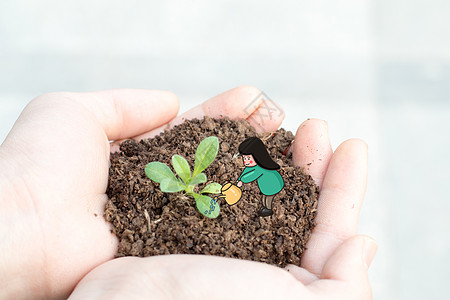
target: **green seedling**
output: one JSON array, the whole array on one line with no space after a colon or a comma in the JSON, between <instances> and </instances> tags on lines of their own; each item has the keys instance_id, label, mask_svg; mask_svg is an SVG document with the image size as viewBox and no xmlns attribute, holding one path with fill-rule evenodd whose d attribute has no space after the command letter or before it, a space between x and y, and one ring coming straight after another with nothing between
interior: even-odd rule
<instances>
[{"instance_id":1,"label":"green seedling","mask_svg":"<svg viewBox=\"0 0 450 300\"><path fill-rule=\"evenodd\" d=\"M152 162L146 165L145 172L148 178L160 184L160 188L162 192L171 193L183 191L188 195L195 199L197 208L204 216L211 218L216 218L220 212L220 208L217 202L217 197L213 199L205 194L220 194L222 186L218 183L210 183L203 188L199 193L195 192L196 186L207 181L207 176L203 172L214 160L218 152L219 142L217 137L212 136L206 138L200 142L195 154L195 162L194 169L192 173L189 165L185 158L179 155L172 155L172 164L178 178L166 164L159 162Z\"/></svg>"}]
</instances>

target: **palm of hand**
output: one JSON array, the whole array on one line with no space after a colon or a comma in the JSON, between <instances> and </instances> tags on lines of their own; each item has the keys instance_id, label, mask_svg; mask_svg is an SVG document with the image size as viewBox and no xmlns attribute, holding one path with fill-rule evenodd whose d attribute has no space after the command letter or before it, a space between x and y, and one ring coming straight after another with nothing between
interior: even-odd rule
<instances>
[{"instance_id":1,"label":"palm of hand","mask_svg":"<svg viewBox=\"0 0 450 300\"><path fill-rule=\"evenodd\" d=\"M35 211L35 218L31 218L28 225L34 230L28 245L32 247L34 251L23 250L25 255L33 252L35 264L46 270L47 278L41 278L42 282L48 289L41 294L67 295L78 281L83 276L96 266L111 259L116 251L117 241L102 217L106 196L110 145L109 141L135 136L169 122L176 114L178 105L173 94L153 91L153 95L133 93L133 100L123 95L126 91L87 94L48 95L30 104L13 129L13 136L17 137L14 145L21 145L20 152L27 156L16 154L18 166L25 170L24 182L30 192L29 196L21 199L23 205ZM312 121L300 126L293 149L294 162L305 167L310 161L316 159L309 171L321 187L326 173L331 178L322 186L321 201L325 205L333 200L332 192L344 193L341 198L348 198L349 193L357 208L354 212L332 218L330 209L322 208L323 213L318 216L319 225L308 246L311 250L305 254L302 264L307 270L292 266L289 268L294 277L278 268L249 262L231 261L222 258L182 256L174 257L157 257L143 261L136 258L118 259L105 264L96 269L84 279L73 296L81 295L100 279L115 274L114 278L134 282L146 282L149 292L154 293L153 287L168 276L183 277L178 283L188 287L197 284L184 279L193 278L208 285L211 278L227 280L243 298L255 297L255 293L246 295L244 291L262 290L261 296L266 297L270 294L281 296L280 291L287 292L285 296L306 292L305 284L309 284L317 279L315 274L323 276L323 267L343 240L357 233L355 224L364 192L365 182L365 169L354 171L348 184L335 181L344 172L348 172L349 162L346 157L363 152L360 145L344 145L333 157L323 124ZM223 105L223 100L237 98L236 94L249 98L247 94L255 91L247 87L230 91L210 100L213 105L193 109L195 115L200 110L209 115L224 114L236 118L236 110ZM159 278L145 271L139 281L130 274L144 265L158 273L162 268L167 272ZM175 296L206 296L207 290L187 288ZM266 125L268 130L275 130L282 119ZM144 97L152 97L159 102L140 104ZM15 150L7 141L4 146L6 152ZM357 189L349 187L355 185L355 178L361 175L364 179L356 181ZM312 154L311 145L320 150L318 154ZM155 111L150 117L145 115L149 108ZM135 107L140 105L147 110L138 111ZM166 296L167 290L156 289ZM134 112L127 111L127 107L134 107ZM242 279L246 279L246 287L242 286ZM327 166L331 159L331 173ZM222 293L231 293L229 288ZM180 267L185 271L180 274Z\"/></svg>"},{"instance_id":2,"label":"palm of hand","mask_svg":"<svg viewBox=\"0 0 450 300\"><path fill-rule=\"evenodd\" d=\"M65 282L75 283L85 274L95 266L113 257L117 242L111 234L107 225L103 220L102 213L106 199L105 193L108 177L109 143L104 132L88 110L74 100L55 95L49 95L42 99L38 99L29 104L16 124L11 136L15 137L15 146L20 145L20 152L16 154L18 167L23 174L24 184L29 192L27 196L20 199L21 205L34 212L33 217L27 218L28 226L33 232L27 244L28 249L22 249L24 256L33 256L34 263L38 269L45 270L46 277L40 276L48 293L64 287L65 295L71 290ZM6 151L9 151L8 139L5 143Z\"/></svg>"}]
</instances>

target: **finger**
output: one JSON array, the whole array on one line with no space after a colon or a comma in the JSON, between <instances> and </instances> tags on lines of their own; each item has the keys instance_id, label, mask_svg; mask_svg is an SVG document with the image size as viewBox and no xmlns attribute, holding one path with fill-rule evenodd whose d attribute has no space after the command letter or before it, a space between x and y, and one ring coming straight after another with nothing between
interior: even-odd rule
<instances>
[{"instance_id":1,"label":"finger","mask_svg":"<svg viewBox=\"0 0 450 300\"><path fill-rule=\"evenodd\" d=\"M378 247L376 242L372 238L359 235L360 236L355 236L347 240L339 247L336 250L330 257L324 266L323 271L321 275L321 279L331 279L345 281L357 281L362 277L367 277L367 271L376 253Z\"/></svg>"},{"instance_id":2,"label":"finger","mask_svg":"<svg viewBox=\"0 0 450 300\"><path fill-rule=\"evenodd\" d=\"M311 175L317 185L321 188L330 160L333 154L328 133L328 127L326 122L318 119L308 119L301 124L298 129L295 136L292 152L294 164L303 168L307 174Z\"/></svg>"},{"instance_id":3,"label":"finger","mask_svg":"<svg viewBox=\"0 0 450 300\"><path fill-rule=\"evenodd\" d=\"M136 139L151 138L157 135L163 131L181 123L186 120L196 118L200 119L206 116L217 118L228 117L233 120L242 119L247 119L252 126L259 132L271 132L277 130L284 118L284 111L274 101L267 99L261 91L255 87L251 86L239 86L216 96L195 107L175 118L167 125L162 126L150 132L137 136Z\"/></svg>"},{"instance_id":4,"label":"finger","mask_svg":"<svg viewBox=\"0 0 450 300\"><path fill-rule=\"evenodd\" d=\"M167 91L155 90L123 89L117 89L94 92L74 94L76 100L89 110L95 117L101 125L105 132L109 140L117 140L132 137L151 130L160 126L168 122L177 115L179 107L179 101L175 94Z\"/></svg>"},{"instance_id":5,"label":"finger","mask_svg":"<svg viewBox=\"0 0 450 300\"><path fill-rule=\"evenodd\" d=\"M366 188L367 180L367 144L360 140L353 139L344 142L336 150L331 159L323 184L318 203L318 209L316 219L316 226L313 231L307 246L308 248L302 259L302 266L315 274L320 274L323 266L330 256L343 241L356 234L360 210L363 200Z\"/></svg>"},{"instance_id":6,"label":"finger","mask_svg":"<svg viewBox=\"0 0 450 300\"><path fill-rule=\"evenodd\" d=\"M247 121L255 128L257 132L261 133L266 132L272 132L276 131L282 122L285 116L283 109L274 101L270 99L263 93L258 96L262 98L257 105L256 101L252 102L246 109L247 110L255 109L248 118L247 116Z\"/></svg>"},{"instance_id":7,"label":"finger","mask_svg":"<svg viewBox=\"0 0 450 300\"><path fill-rule=\"evenodd\" d=\"M140 299L279 299L309 299L310 294L306 288L287 272L280 268L266 264L220 257L197 255L165 255L143 258L129 257L116 259L99 266L82 279L69 299L78 299L101 298L108 299L113 296L117 299L129 298L131 294Z\"/></svg>"},{"instance_id":8,"label":"finger","mask_svg":"<svg viewBox=\"0 0 450 300\"><path fill-rule=\"evenodd\" d=\"M372 239L365 236L355 236L345 241L341 246L340 245L330 257L324 266L321 279L327 279L316 281L310 284L309 288L314 291L325 294L329 290L327 286L331 287L335 284L328 280L334 280L346 282L344 291L340 291L346 294L346 299L371 299L371 290L368 278L368 269L372 262L377 250L377 243ZM339 289L333 288L335 294Z\"/></svg>"},{"instance_id":9,"label":"finger","mask_svg":"<svg viewBox=\"0 0 450 300\"><path fill-rule=\"evenodd\" d=\"M285 267L285 268L290 274L304 285L308 285L313 282L319 279L316 275L311 273L305 269L297 266L297 265L290 264Z\"/></svg>"}]
</instances>

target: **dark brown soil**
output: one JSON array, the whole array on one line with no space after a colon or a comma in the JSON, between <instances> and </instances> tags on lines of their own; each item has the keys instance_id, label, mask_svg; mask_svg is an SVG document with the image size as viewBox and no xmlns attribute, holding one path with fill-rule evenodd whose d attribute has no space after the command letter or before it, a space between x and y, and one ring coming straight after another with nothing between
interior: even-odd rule
<instances>
[{"instance_id":1,"label":"dark brown soil","mask_svg":"<svg viewBox=\"0 0 450 300\"><path fill-rule=\"evenodd\" d=\"M109 201L106 206L105 219L113 224L113 233L117 235L120 241L117 256L147 256L167 254L201 254L223 256L264 262L280 266L284 266L290 263L298 265L314 224L318 194L318 188L309 175L305 175L300 168L292 166L291 158L282 154L294 138L292 133L280 128L276 133L260 135L273 159L281 166L280 172L285 182L283 190L275 196L273 203L274 216L262 218L257 215L262 195L256 183L244 184L242 200L235 205L229 206L222 197L219 201L221 208L219 216L215 219L206 218L198 212L194 200L185 196L182 192L174 193L161 193L158 184L147 178L144 171L146 164L153 161L159 161L171 166L171 158L175 153L185 157L193 169L195 151L200 141L209 136L218 136L220 144L219 153L215 160L204 172L208 178L207 183L199 185L200 189L210 182L226 183L231 182L235 183L244 168L241 158L235 155L239 144L247 138L256 135L254 130L245 119L240 121L207 118L187 121L152 139L139 141L127 140L121 144L121 152L112 154L108 190Z\"/></svg>"}]
</instances>

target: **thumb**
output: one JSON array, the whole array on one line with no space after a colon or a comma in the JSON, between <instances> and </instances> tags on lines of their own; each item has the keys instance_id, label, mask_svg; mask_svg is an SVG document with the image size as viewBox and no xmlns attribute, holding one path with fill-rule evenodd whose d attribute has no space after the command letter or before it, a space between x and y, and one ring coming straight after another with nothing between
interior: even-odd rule
<instances>
[{"instance_id":1,"label":"thumb","mask_svg":"<svg viewBox=\"0 0 450 300\"><path fill-rule=\"evenodd\" d=\"M87 108L95 117L103 128L109 140L116 140L128 138L144 133L167 123L177 115L179 107L179 101L175 94L168 91L158 90L126 89L117 89L113 90L109 90L86 93L73 93L73 98Z\"/></svg>"},{"instance_id":2,"label":"thumb","mask_svg":"<svg viewBox=\"0 0 450 300\"><path fill-rule=\"evenodd\" d=\"M356 292L359 295L371 295L370 285L368 279L368 269L374 257L377 250L377 244L372 238L360 235L348 239L333 253L326 263L321 274L321 279L329 279L341 281L346 281L352 289L352 294ZM361 297L356 299L365 299Z\"/></svg>"}]
</instances>

